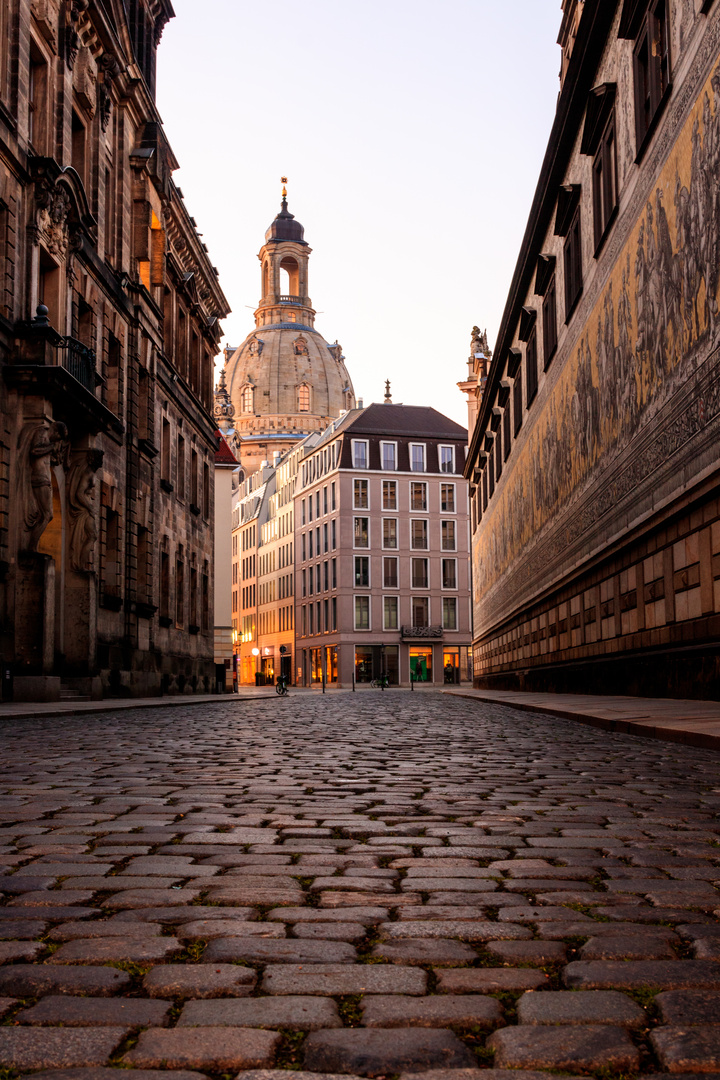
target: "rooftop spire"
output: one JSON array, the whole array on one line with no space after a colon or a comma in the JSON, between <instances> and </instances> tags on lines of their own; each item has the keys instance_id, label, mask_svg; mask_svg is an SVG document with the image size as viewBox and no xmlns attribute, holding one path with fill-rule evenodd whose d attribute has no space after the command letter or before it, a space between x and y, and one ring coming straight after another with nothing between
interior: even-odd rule
<instances>
[{"instance_id":1,"label":"rooftop spire","mask_svg":"<svg viewBox=\"0 0 720 1080\"><path fill-rule=\"evenodd\" d=\"M287 210L287 177L283 176L281 177L282 189L282 210Z\"/></svg>"},{"instance_id":2,"label":"rooftop spire","mask_svg":"<svg viewBox=\"0 0 720 1080\"><path fill-rule=\"evenodd\" d=\"M392 400L390 386L391 386L389 378L385 383L385 391L384 404L391 404Z\"/></svg>"}]
</instances>

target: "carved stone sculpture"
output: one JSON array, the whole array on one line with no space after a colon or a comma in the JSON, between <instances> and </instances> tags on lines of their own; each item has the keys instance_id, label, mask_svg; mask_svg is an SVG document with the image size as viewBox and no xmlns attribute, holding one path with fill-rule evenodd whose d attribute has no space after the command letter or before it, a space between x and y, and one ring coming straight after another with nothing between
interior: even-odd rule
<instances>
[{"instance_id":1,"label":"carved stone sculpture","mask_svg":"<svg viewBox=\"0 0 720 1080\"><path fill-rule=\"evenodd\" d=\"M59 422L26 425L21 434L20 447L21 490L23 499L22 538L21 549L36 553L41 536L53 517L52 467L64 464L67 456L68 434L66 426Z\"/></svg>"},{"instance_id":2,"label":"carved stone sculpture","mask_svg":"<svg viewBox=\"0 0 720 1080\"><path fill-rule=\"evenodd\" d=\"M102 463L104 452L92 449L82 453L73 463L70 469L67 483L68 505L70 524L70 541L69 545L70 563L73 570L84 572L92 570L93 552L97 537L95 497L96 493L95 475Z\"/></svg>"}]
</instances>

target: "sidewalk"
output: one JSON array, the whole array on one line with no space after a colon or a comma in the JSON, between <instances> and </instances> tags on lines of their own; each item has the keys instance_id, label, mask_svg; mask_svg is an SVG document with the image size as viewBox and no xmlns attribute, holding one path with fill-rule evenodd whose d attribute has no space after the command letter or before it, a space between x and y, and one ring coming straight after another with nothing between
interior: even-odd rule
<instances>
[{"instance_id":1,"label":"sidewalk","mask_svg":"<svg viewBox=\"0 0 720 1080\"><path fill-rule=\"evenodd\" d=\"M449 694L579 721L588 725L615 732L675 742L706 749L720 750L720 702L622 696L534 693L467 689L444 691Z\"/></svg>"}]
</instances>

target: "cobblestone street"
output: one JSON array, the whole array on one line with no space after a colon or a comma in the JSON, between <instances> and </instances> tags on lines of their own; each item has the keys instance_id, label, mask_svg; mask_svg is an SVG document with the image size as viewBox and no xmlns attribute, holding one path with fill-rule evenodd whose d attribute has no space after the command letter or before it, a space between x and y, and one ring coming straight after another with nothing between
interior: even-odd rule
<instances>
[{"instance_id":1,"label":"cobblestone street","mask_svg":"<svg viewBox=\"0 0 720 1080\"><path fill-rule=\"evenodd\" d=\"M315 1074L441 1078L510 1075L537 1078L540 1070L607 1077L720 1072L720 864L720 758L714 752L602 732L568 721L440 694L389 691L251 700L3 723L0 798L0 1063L4 1080L16 1074L106 1080L122 1067L127 1078L225 1076L275 1080L289 1068Z\"/></svg>"}]
</instances>

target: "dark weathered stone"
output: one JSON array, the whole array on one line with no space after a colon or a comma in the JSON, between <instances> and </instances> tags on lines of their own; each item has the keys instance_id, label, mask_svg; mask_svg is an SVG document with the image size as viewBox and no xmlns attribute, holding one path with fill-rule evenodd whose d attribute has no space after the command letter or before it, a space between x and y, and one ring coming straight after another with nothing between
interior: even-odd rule
<instances>
[{"instance_id":1,"label":"dark weathered stone","mask_svg":"<svg viewBox=\"0 0 720 1080\"><path fill-rule=\"evenodd\" d=\"M256 975L253 969L231 964L164 964L156 967L145 975L142 988L153 998L190 998L245 997L251 993L256 981Z\"/></svg>"},{"instance_id":2,"label":"dark weathered stone","mask_svg":"<svg viewBox=\"0 0 720 1080\"><path fill-rule=\"evenodd\" d=\"M671 1026L658 1028L651 1033L651 1043L661 1065L672 1073L684 1072L717 1073L720 1060L720 1025L714 1024L687 1027Z\"/></svg>"},{"instance_id":3,"label":"dark weathered stone","mask_svg":"<svg viewBox=\"0 0 720 1080\"><path fill-rule=\"evenodd\" d=\"M274 1053L280 1040L279 1032L245 1028L205 1027L196 1028L155 1029L141 1032L136 1047L123 1056L123 1063L148 1068L196 1068L214 1072L222 1072L234 1069L261 1067L272 1063Z\"/></svg>"},{"instance_id":4,"label":"dark weathered stone","mask_svg":"<svg viewBox=\"0 0 720 1080\"><path fill-rule=\"evenodd\" d=\"M575 1024L589 1025L606 1024L629 1028L638 1028L647 1023L647 1014L638 1005L625 995L616 991L553 992L545 991L541 993L526 993L520 999L517 1006L518 1022L523 1025L532 1024Z\"/></svg>"},{"instance_id":5,"label":"dark weathered stone","mask_svg":"<svg viewBox=\"0 0 720 1080\"><path fill-rule=\"evenodd\" d=\"M351 1029L317 1032L310 1035L304 1044L304 1061L306 1069L316 1072L354 1072L362 1074L394 1073L411 1069L471 1067L475 1062L474 1056L462 1042L449 1030L412 1028L408 1029L396 1028L389 1031L374 1029Z\"/></svg>"},{"instance_id":6,"label":"dark weathered stone","mask_svg":"<svg viewBox=\"0 0 720 1080\"><path fill-rule=\"evenodd\" d=\"M0 992L19 997L36 997L49 993L74 994L88 994L102 996L111 995L129 988L130 978L125 972L109 967L70 967L43 965L15 964L0 969Z\"/></svg>"},{"instance_id":7,"label":"dark weathered stone","mask_svg":"<svg viewBox=\"0 0 720 1080\"><path fill-rule=\"evenodd\" d=\"M494 941L488 943L486 947L490 953L506 962L521 964L527 963L541 965L563 962L566 958L566 946L560 942L550 941Z\"/></svg>"},{"instance_id":8,"label":"dark weathered stone","mask_svg":"<svg viewBox=\"0 0 720 1080\"><path fill-rule=\"evenodd\" d=\"M147 935L141 938L117 937L73 940L62 945L50 958L50 963L57 964L119 962L152 963L161 961L182 950L180 942L174 937L149 937Z\"/></svg>"},{"instance_id":9,"label":"dark weathered stone","mask_svg":"<svg viewBox=\"0 0 720 1080\"><path fill-rule=\"evenodd\" d=\"M36 1005L17 1014L16 1018L21 1024L42 1025L61 1025L66 1027L124 1026L133 1027L166 1026L170 1006L163 1002L128 998L102 998L59 996L50 995L41 999Z\"/></svg>"},{"instance_id":10,"label":"dark weathered stone","mask_svg":"<svg viewBox=\"0 0 720 1080\"><path fill-rule=\"evenodd\" d=\"M342 1026L335 1002L329 998L306 996L280 996L256 998L192 1001L185 1005L178 1021L177 1027L200 1026L225 1026L294 1029L302 1031L311 1031Z\"/></svg>"},{"instance_id":11,"label":"dark weathered stone","mask_svg":"<svg viewBox=\"0 0 720 1080\"><path fill-rule=\"evenodd\" d=\"M378 1028L417 1027L439 1027L491 1029L502 1023L502 1010L497 999L480 995L467 994L458 996L444 995L416 998L399 995L376 996L368 995L363 998L363 1026Z\"/></svg>"},{"instance_id":12,"label":"dark weathered stone","mask_svg":"<svg viewBox=\"0 0 720 1080\"><path fill-rule=\"evenodd\" d=\"M707 961L589 961L577 961L566 965L562 978L566 986L575 989L603 989L607 988L638 989L650 986L656 986L661 989L690 988L720 989L720 965Z\"/></svg>"},{"instance_id":13,"label":"dark weathered stone","mask_svg":"<svg viewBox=\"0 0 720 1080\"><path fill-rule=\"evenodd\" d=\"M356 958L356 950L346 942L286 939L278 940L259 938L230 937L215 940L210 943L203 954L203 962L212 963L242 960L247 962L274 963L285 961L295 964L306 963L322 963L327 964L352 963Z\"/></svg>"},{"instance_id":14,"label":"dark weathered stone","mask_svg":"<svg viewBox=\"0 0 720 1080\"><path fill-rule=\"evenodd\" d=\"M0 1065L20 1070L31 1070L43 1068L62 1068L105 1064L113 1051L130 1031L129 1027L55 1029L55 1028L38 1030L19 1027L0 1027Z\"/></svg>"},{"instance_id":15,"label":"dark weathered stone","mask_svg":"<svg viewBox=\"0 0 720 1080\"><path fill-rule=\"evenodd\" d=\"M372 950L372 956L384 959L392 963L405 963L411 965L430 964L444 966L470 963L477 958L477 953L467 945L459 941L444 939L407 939L378 945Z\"/></svg>"},{"instance_id":16,"label":"dark weathered stone","mask_svg":"<svg viewBox=\"0 0 720 1080\"><path fill-rule=\"evenodd\" d=\"M425 993L427 978L425 972L415 968L404 968L394 965L296 965L267 965L263 978L262 989L270 994L297 995L312 994L333 995L362 994L366 993L419 995Z\"/></svg>"},{"instance_id":17,"label":"dark weathered stone","mask_svg":"<svg viewBox=\"0 0 720 1080\"><path fill-rule=\"evenodd\" d=\"M655 1002L659 1009L663 1023L681 1026L690 1026L706 1024L715 1024L720 1022L720 993L706 990L686 990L665 991L656 995Z\"/></svg>"},{"instance_id":18,"label":"dark weathered stone","mask_svg":"<svg viewBox=\"0 0 720 1080\"><path fill-rule=\"evenodd\" d=\"M490 993L515 990L535 990L547 983L548 978L544 973L525 969L501 968L484 968L437 970L437 988L439 993L458 993L479 992Z\"/></svg>"},{"instance_id":19,"label":"dark weathered stone","mask_svg":"<svg viewBox=\"0 0 720 1080\"><path fill-rule=\"evenodd\" d=\"M495 1066L502 1068L594 1069L605 1068L634 1070L640 1066L639 1052L624 1029L607 1025L568 1026L548 1027L536 1025L523 1025L498 1030L487 1040L487 1046L495 1051Z\"/></svg>"},{"instance_id":20,"label":"dark weathered stone","mask_svg":"<svg viewBox=\"0 0 720 1080\"><path fill-rule=\"evenodd\" d=\"M409 938L459 938L463 940L483 942L497 940L530 939L532 934L529 928L508 923L453 920L400 920L396 922L381 923L380 929L383 939L390 940Z\"/></svg>"}]
</instances>

